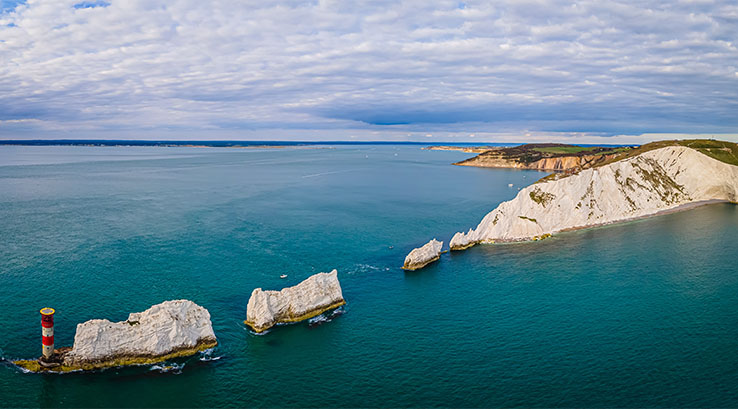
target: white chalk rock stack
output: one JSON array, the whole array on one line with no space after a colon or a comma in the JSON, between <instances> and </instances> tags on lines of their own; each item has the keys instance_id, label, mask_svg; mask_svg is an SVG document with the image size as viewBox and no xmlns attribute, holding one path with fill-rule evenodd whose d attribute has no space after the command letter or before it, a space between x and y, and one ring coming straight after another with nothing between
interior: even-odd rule
<instances>
[{"instance_id":1,"label":"white chalk rock stack","mask_svg":"<svg viewBox=\"0 0 738 409\"><path fill-rule=\"evenodd\" d=\"M406 270L416 270L422 268L431 263L439 259L440 257L443 242L439 241L434 238L423 246L422 247L413 249L406 257L402 268Z\"/></svg>"},{"instance_id":2,"label":"white chalk rock stack","mask_svg":"<svg viewBox=\"0 0 738 409\"><path fill-rule=\"evenodd\" d=\"M112 322L105 319L96 319L78 324L72 350L64 356L64 365L89 369L97 367L150 363L177 356L191 355L201 350L214 347L217 343L208 310L188 300L174 300L155 305L145 311L138 313L131 313L126 321Z\"/></svg>"},{"instance_id":3,"label":"white chalk rock stack","mask_svg":"<svg viewBox=\"0 0 738 409\"><path fill-rule=\"evenodd\" d=\"M461 250L479 243L539 239L556 232L606 224L652 215L687 205L709 201L725 201L736 202L738 198L738 167L719 161L688 147L680 146L671 146L653 150L597 168L591 168L561 179L542 182L526 187L513 199L503 203L484 217L475 230L471 229L466 233L456 233L450 241L450 250Z\"/></svg>"},{"instance_id":4,"label":"white chalk rock stack","mask_svg":"<svg viewBox=\"0 0 738 409\"><path fill-rule=\"evenodd\" d=\"M340 284L337 277L337 270L333 269L330 273L319 273L311 276L297 285L292 287L285 288L280 291L265 291L260 288L253 290L247 306L247 318L244 322L256 332L262 332L277 324L296 322L311 318L321 314L326 311L334 309L345 304Z\"/></svg>"}]
</instances>

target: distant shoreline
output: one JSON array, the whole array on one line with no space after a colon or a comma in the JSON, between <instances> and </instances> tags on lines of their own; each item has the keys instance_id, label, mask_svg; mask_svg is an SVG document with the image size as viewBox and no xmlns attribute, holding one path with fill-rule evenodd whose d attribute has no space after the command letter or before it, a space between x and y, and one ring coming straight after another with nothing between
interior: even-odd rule
<instances>
[{"instance_id":1,"label":"distant shoreline","mask_svg":"<svg viewBox=\"0 0 738 409\"><path fill-rule=\"evenodd\" d=\"M384 141L264 141L170 141L164 140L160 141L144 140L74 140L58 139L56 140L0 140L0 146L73 146L96 147L184 147L209 148L213 147L220 148L274 148L309 147L339 145L394 145L423 146L437 145L438 142ZM478 145L478 143L458 142L448 142L443 144L463 147ZM492 144L493 145L506 146L510 144Z\"/></svg>"},{"instance_id":2,"label":"distant shoreline","mask_svg":"<svg viewBox=\"0 0 738 409\"><path fill-rule=\"evenodd\" d=\"M0 147L5 146L47 147L61 147L65 146L74 147L141 147L164 148L170 147L177 148L223 148L246 149L281 149L290 148L313 149L320 149L319 145L217 145L195 144L181 144L159 143L146 144L108 143L42 143L0 143Z\"/></svg>"},{"instance_id":3,"label":"distant shoreline","mask_svg":"<svg viewBox=\"0 0 738 409\"><path fill-rule=\"evenodd\" d=\"M199 148L231 148L254 149L273 149L302 147L307 148L325 146L365 146L378 145L389 146L393 145L406 146L418 146L425 150L443 150L464 152L468 153L485 151L491 149L521 145L525 142L505 143L491 142L487 143L473 142L440 142L436 141L430 142L406 141L270 141L266 140L252 141L212 141L130 140L87 140L65 139L51 139L49 140L0 140L0 147L5 146L69 146L92 147L176 147ZM576 146L595 146L618 147L623 145L601 145L579 144Z\"/></svg>"}]
</instances>

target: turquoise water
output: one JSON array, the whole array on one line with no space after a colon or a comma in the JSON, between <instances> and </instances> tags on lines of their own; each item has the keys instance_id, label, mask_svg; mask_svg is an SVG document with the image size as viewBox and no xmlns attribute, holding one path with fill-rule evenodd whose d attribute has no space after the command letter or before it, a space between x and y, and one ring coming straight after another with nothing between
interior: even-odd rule
<instances>
[{"instance_id":1,"label":"turquoise water","mask_svg":"<svg viewBox=\"0 0 738 409\"><path fill-rule=\"evenodd\" d=\"M337 148L256 150L249 149L30 147L0 147L0 355L7 360L40 355L39 308L56 307L56 345L71 345L76 323L97 317L119 321L164 300L187 298L209 309L220 344L207 361L198 356L173 362L181 368L170 372L144 367L60 375L26 374L0 363L0 406L118 407L123 406L485 406L718 406L738 407L738 208L727 203L620 225L562 234L538 243L478 247L444 256L439 263L408 274L399 269L407 252L434 237L447 241L455 231L475 226L484 214L544 174L531 171L476 169L448 165L469 155L457 152L423 151L414 146L341 146ZM277 328L263 337L250 334L243 325L248 297L254 288L277 289L336 267L348 303L345 313L318 327L304 323Z\"/></svg>"}]
</instances>

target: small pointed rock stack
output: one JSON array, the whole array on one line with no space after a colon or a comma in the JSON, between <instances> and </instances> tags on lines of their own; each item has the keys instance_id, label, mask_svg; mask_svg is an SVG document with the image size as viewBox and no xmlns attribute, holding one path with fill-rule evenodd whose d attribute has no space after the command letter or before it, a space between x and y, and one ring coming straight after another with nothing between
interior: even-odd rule
<instances>
[{"instance_id":1,"label":"small pointed rock stack","mask_svg":"<svg viewBox=\"0 0 738 409\"><path fill-rule=\"evenodd\" d=\"M289 323L301 321L314 317L328 311L339 307L345 304L340 284L337 277L337 270L333 269L330 273L318 273L308 278L295 286L282 289L281 291L265 291L260 288L253 290L247 306L247 318L244 322L256 332L262 332L279 323Z\"/></svg>"},{"instance_id":2,"label":"small pointed rock stack","mask_svg":"<svg viewBox=\"0 0 738 409\"><path fill-rule=\"evenodd\" d=\"M416 270L422 268L431 263L439 259L440 257L443 242L433 239L420 248L414 249L409 253L404 262L403 269L408 270Z\"/></svg>"}]
</instances>

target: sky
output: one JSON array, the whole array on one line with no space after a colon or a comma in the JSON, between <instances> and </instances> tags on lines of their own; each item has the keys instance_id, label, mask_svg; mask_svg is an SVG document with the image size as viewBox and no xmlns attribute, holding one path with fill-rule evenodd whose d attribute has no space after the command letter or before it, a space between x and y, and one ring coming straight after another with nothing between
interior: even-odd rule
<instances>
[{"instance_id":1,"label":"sky","mask_svg":"<svg viewBox=\"0 0 738 409\"><path fill-rule=\"evenodd\" d=\"M738 141L738 2L701 0L665 1L426 1L368 1L36 0L0 2L0 139L294 140L475 141L503 142L552 141L576 143L624 143L692 136Z\"/></svg>"}]
</instances>

